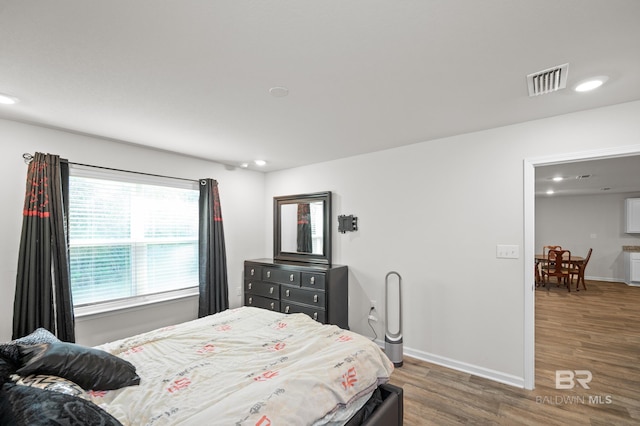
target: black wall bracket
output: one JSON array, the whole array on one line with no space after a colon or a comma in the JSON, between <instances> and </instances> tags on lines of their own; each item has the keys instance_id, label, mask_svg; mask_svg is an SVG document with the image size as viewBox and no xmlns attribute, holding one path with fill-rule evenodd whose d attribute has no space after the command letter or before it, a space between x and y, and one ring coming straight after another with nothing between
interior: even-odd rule
<instances>
[{"instance_id":1,"label":"black wall bracket","mask_svg":"<svg viewBox=\"0 0 640 426\"><path fill-rule=\"evenodd\" d=\"M352 215L339 215L338 218L338 231L341 233L356 231L359 229L357 224L358 218Z\"/></svg>"}]
</instances>

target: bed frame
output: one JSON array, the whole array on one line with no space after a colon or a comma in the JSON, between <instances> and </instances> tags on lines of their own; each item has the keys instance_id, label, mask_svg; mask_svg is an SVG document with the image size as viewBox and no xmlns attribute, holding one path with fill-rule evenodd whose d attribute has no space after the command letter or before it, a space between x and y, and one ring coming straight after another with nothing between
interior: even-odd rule
<instances>
[{"instance_id":1,"label":"bed frame","mask_svg":"<svg viewBox=\"0 0 640 426\"><path fill-rule=\"evenodd\" d=\"M387 383L379 387L379 394L374 394L366 405L357 413L352 418L345 426L403 426L403 388L393 385Z\"/></svg>"}]
</instances>

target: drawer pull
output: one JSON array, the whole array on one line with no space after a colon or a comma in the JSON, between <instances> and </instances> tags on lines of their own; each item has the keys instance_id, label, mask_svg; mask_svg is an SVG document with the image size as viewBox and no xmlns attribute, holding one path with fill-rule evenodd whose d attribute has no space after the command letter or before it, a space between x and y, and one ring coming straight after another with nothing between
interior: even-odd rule
<instances>
[{"instance_id":1,"label":"drawer pull","mask_svg":"<svg viewBox=\"0 0 640 426\"><path fill-rule=\"evenodd\" d=\"M315 285L315 277L312 276L310 279L310 283L311 285Z\"/></svg>"},{"instance_id":2,"label":"drawer pull","mask_svg":"<svg viewBox=\"0 0 640 426\"><path fill-rule=\"evenodd\" d=\"M287 305L285 308L285 313L287 313L287 315L290 311L290 306Z\"/></svg>"},{"instance_id":3,"label":"drawer pull","mask_svg":"<svg viewBox=\"0 0 640 426\"><path fill-rule=\"evenodd\" d=\"M273 302L272 301L270 305L272 310L274 310L275 306L275 303Z\"/></svg>"},{"instance_id":4,"label":"drawer pull","mask_svg":"<svg viewBox=\"0 0 640 426\"><path fill-rule=\"evenodd\" d=\"M315 293L313 299L316 304L318 301L318 295L316 294Z\"/></svg>"},{"instance_id":5,"label":"drawer pull","mask_svg":"<svg viewBox=\"0 0 640 426\"><path fill-rule=\"evenodd\" d=\"M318 319L318 313L316 312L314 312L313 319L317 321Z\"/></svg>"},{"instance_id":6,"label":"drawer pull","mask_svg":"<svg viewBox=\"0 0 640 426\"><path fill-rule=\"evenodd\" d=\"M268 279L269 278L271 277L271 271L267 271L266 275Z\"/></svg>"},{"instance_id":7,"label":"drawer pull","mask_svg":"<svg viewBox=\"0 0 640 426\"><path fill-rule=\"evenodd\" d=\"M290 281L293 282L294 280L294 274L290 274Z\"/></svg>"},{"instance_id":8,"label":"drawer pull","mask_svg":"<svg viewBox=\"0 0 640 426\"><path fill-rule=\"evenodd\" d=\"M252 303L252 296L251 298L250 296L248 301L251 306Z\"/></svg>"},{"instance_id":9,"label":"drawer pull","mask_svg":"<svg viewBox=\"0 0 640 426\"><path fill-rule=\"evenodd\" d=\"M248 283L248 289L251 290L252 288L252 283Z\"/></svg>"},{"instance_id":10,"label":"drawer pull","mask_svg":"<svg viewBox=\"0 0 640 426\"><path fill-rule=\"evenodd\" d=\"M270 287L269 293L272 294L273 294L274 290L274 287Z\"/></svg>"},{"instance_id":11,"label":"drawer pull","mask_svg":"<svg viewBox=\"0 0 640 426\"><path fill-rule=\"evenodd\" d=\"M253 267L250 272L250 275L253 276L255 275L255 270Z\"/></svg>"},{"instance_id":12,"label":"drawer pull","mask_svg":"<svg viewBox=\"0 0 640 426\"><path fill-rule=\"evenodd\" d=\"M285 293L287 298L288 297L290 296L290 290L287 289Z\"/></svg>"}]
</instances>

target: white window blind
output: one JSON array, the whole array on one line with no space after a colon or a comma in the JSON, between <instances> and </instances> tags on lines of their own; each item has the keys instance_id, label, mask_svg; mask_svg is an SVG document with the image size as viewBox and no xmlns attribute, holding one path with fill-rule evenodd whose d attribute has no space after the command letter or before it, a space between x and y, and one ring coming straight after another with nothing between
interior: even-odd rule
<instances>
[{"instance_id":1,"label":"white window blind","mask_svg":"<svg viewBox=\"0 0 640 426\"><path fill-rule=\"evenodd\" d=\"M69 236L71 287L75 307L118 302L133 303L148 300L149 295L166 294L198 286L198 187L196 182L72 165L70 169L69 196Z\"/></svg>"},{"instance_id":2,"label":"white window blind","mask_svg":"<svg viewBox=\"0 0 640 426\"><path fill-rule=\"evenodd\" d=\"M323 221L324 206L322 202L311 202L310 205L310 220L312 232L312 253L324 253L323 241L323 237L324 233L323 226L324 222Z\"/></svg>"}]
</instances>

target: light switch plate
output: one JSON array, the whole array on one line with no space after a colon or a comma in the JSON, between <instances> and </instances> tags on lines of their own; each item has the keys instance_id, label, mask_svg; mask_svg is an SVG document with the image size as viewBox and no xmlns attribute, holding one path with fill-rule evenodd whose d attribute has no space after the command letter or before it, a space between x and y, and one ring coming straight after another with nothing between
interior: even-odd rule
<instances>
[{"instance_id":1,"label":"light switch plate","mask_svg":"<svg viewBox=\"0 0 640 426\"><path fill-rule=\"evenodd\" d=\"M496 257L498 258L519 259L519 245L506 245L498 244L496 251Z\"/></svg>"}]
</instances>

